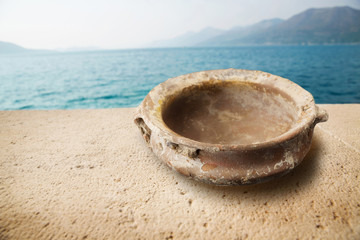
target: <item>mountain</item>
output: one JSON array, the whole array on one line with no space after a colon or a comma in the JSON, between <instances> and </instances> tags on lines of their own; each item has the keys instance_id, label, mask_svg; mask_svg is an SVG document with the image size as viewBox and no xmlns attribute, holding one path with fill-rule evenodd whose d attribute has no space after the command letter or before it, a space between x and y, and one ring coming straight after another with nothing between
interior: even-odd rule
<instances>
[{"instance_id":1,"label":"mountain","mask_svg":"<svg viewBox=\"0 0 360 240\"><path fill-rule=\"evenodd\" d=\"M194 45L203 46L223 46L232 45L234 41L236 43L237 39L242 38L256 34L266 30L279 24L283 22L284 20L277 18L274 19L264 20L252 25L244 27L235 27L221 34L216 36L217 37L210 38L202 42L200 42Z\"/></svg>"},{"instance_id":2,"label":"mountain","mask_svg":"<svg viewBox=\"0 0 360 240\"><path fill-rule=\"evenodd\" d=\"M44 53L50 53L55 51L48 50L32 49L28 49L12 43L0 41L0 54L4 54L23 53Z\"/></svg>"},{"instance_id":3,"label":"mountain","mask_svg":"<svg viewBox=\"0 0 360 240\"><path fill-rule=\"evenodd\" d=\"M171 39L165 40L161 40L153 42L149 44L149 47L187 47L195 45L206 40L214 37L224 32L224 30L209 27L197 32L188 32L180 36Z\"/></svg>"},{"instance_id":4,"label":"mountain","mask_svg":"<svg viewBox=\"0 0 360 240\"><path fill-rule=\"evenodd\" d=\"M236 27L229 30L223 30L208 28L196 33L190 32L179 37L163 41L158 41L150 47L172 47L205 46L228 46L251 45L278 45L289 44L293 45L314 44L325 44L360 43L360 10L349 7L334 7L332 8L321 8L317 9L313 8L304 11L286 20L277 19L264 20L252 25L243 27Z\"/></svg>"},{"instance_id":5,"label":"mountain","mask_svg":"<svg viewBox=\"0 0 360 240\"><path fill-rule=\"evenodd\" d=\"M355 9L348 7L336 7L332 8L309 9L292 17L289 19L277 25L257 33L243 37L239 37L231 43L236 45L246 43L257 44L320 44L343 43L360 43L360 10Z\"/></svg>"},{"instance_id":6,"label":"mountain","mask_svg":"<svg viewBox=\"0 0 360 240\"><path fill-rule=\"evenodd\" d=\"M17 53L24 52L28 51L28 50L22 47L12 43L0 41L0 53Z\"/></svg>"}]
</instances>

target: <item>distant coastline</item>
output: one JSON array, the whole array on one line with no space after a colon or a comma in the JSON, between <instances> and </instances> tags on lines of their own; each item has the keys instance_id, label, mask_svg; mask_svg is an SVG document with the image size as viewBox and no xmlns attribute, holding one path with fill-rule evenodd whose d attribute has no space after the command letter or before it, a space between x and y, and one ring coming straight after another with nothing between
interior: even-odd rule
<instances>
[{"instance_id":1,"label":"distant coastline","mask_svg":"<svg viewBox=\"0 0 360 240\"><path fill-rule=\"evenodd\" d=\"M185 48L208 47L239 47L243 46L247 47L256 46L306 46L329 45L360 45L360 10L345 6L346 7L320 8L316 9L312 8L295 15L286 20L277 18L264 20L249 26L240 26L225 30L208 27L198 32L188 32L172 39L156 41L139 47L129 49L166 48ZM0 54L19 53L86 52L101 51L124 50L127 48L115 49L102 49L96 46L84 47L75 47L50 50L32 49L25 48L13 43L0 41Z\"/></svg>"},{"instance_id":2,"label":"distant coastline","mask_svg":"<svg viewBox=\"0 0 360 240\"><path fill-rule=\"evenodd\" d=\"M166 47L168 46L160 47L147 47L129 48L107 49L99 49L77 50L68 50L64 51L60 50L56 50L34 49L25 49L21 51L4 51L0 48L0 56L4 54L6 55L9 54L13 55L14 54L19 54L23 55L24 54L28 55L33 54L49 54L53 53L57 54L78 53L104 52L119 51L137 50L166 49L189 49L224 48L259 47L275 47L300 46L298 47L305 46L303 47L310 46L355 46L360 45L360 41L355 43L334 43L312 44L309 43L305 44L248 44L229 46L180 46ZM0 46L3 42L0 41Z\"/></svg>"}]
</instances>

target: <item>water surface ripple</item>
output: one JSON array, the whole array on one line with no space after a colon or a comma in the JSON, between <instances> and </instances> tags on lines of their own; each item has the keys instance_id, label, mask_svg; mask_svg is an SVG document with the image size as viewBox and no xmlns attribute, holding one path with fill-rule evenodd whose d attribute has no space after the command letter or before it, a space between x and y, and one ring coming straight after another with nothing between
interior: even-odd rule
<instances>
[{"instance_id":1,"label":"water surface ripple","mask_svg":"<svg viewBox=\"0 0 360 240\"><path fill-rule=\"evenodd\" d=\"M317 103L360 103L360 45L353 46L267 46L245 47L209 48L136 49L130 50L113 50L92 52L31 54L14 54L0 55L0 110L33 109L65 109L131 107L137 106L153 87L169 78L188 73L204 70L234 68L260 70L287 78L295 82L313 94Z\"/></svg>"}]
</instances>

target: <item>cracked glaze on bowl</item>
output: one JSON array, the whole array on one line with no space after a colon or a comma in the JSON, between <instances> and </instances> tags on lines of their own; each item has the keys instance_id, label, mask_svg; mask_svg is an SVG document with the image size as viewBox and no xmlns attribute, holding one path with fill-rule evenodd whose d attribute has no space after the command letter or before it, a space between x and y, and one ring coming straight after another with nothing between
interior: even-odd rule
<instances>
[{"instance_id":1,"label":"cracked glaze on bowl","mask_svg":"<svg viewBox=\"0 0 360 240\"><path fill-rule=\"evenodd\" d=\"M135 117L135 122L140 128L142 136L157 156L169 166L180 173L198 180L219 185L225 185L248 184L262 182L289 172L302 161L310 148L313 131L316 124L327 120L328 116L326 112L317 107L311 94L296 84L286 79L264 72L247 70L227 69L193 73L169 79L152 89L137 109Z\"/></svg>"}]
</instances>

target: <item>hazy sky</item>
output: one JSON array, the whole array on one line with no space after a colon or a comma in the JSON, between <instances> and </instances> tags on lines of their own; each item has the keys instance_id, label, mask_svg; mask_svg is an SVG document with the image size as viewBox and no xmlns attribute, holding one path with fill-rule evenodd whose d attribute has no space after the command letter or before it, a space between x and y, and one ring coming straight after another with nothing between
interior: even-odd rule
<instances>
[{"instance_id":1,"label":"hazy sky","mask_svg":"<svg viewBox=\"0 0 360 240\"><path fill-rule=\"evenodd\" d=\"M225 29L240 25L247 25L266 19L278 17L285 19L308 8L314 7L349 6L360 9L360 0L279 0L273 1L265 0L137 0L28 0L0 0L0 41L12 42L28 48L48 49L95 46L108 49L138 47L155 40L171 38L189 31L197 31L209 26Z\"/></svg>"}]
</instances>

